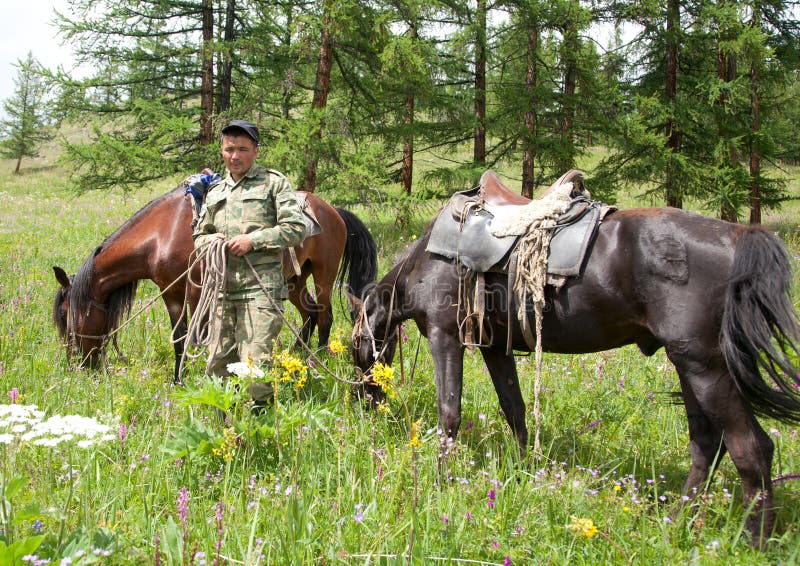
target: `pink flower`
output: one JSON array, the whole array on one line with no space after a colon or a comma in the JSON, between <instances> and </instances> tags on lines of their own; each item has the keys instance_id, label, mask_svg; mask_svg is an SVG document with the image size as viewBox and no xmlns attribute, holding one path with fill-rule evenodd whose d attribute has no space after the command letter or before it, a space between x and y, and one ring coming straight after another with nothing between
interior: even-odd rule
<instances>
[{"instance_id":1,"label":"pink flower","mask_svg":"<svg viewBox=\"0 0 800 566\"><path fill-rule=\"evenodd\" d=\"M177 506L178 513L180 521L185 531L188 517L190 495L186 486L183 486L180 491Z\"/></svg>"},{"instance_id":2,"label":"pink flower","mask_svg":"<svg viewBox=\"0 0 800 566\"><path fill-rule=\"evenodd\" d=\"M120 424L119 433L119 437L122 450L124 451L125 447L125 443L127 435L127 427L124 422Z\"/></svg>"},{"instance_id":3,"label":"pink flower","mask_svg":"<svg viewBox=\"0 0 800 566\"><path fill-rule=\"evenodd\" d=\"M16 404L19 394L17 387L13 387L8 394L11 400L11 404Z\"/></svg>"},{"instance_id":4,"label":"pink flower","mask_svg":"<svg viewBox=\"0 0 800 566\"><path fill-rule=\"evenodd\" d=\"M490 509L493 509L495 505L495 491L493 488L489 490L488 495L488 499L487 504Z\"/></svg>"}]
</instances>

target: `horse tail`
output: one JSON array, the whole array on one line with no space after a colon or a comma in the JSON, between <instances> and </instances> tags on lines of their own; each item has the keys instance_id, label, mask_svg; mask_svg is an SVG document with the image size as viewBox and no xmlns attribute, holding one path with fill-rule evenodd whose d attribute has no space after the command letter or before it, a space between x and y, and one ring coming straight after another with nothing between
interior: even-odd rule
<instances>
[{"instance_id":1,"label":"horse tail","mask_svg":"<svg viewBox=\"0 0 800 566\"><path fill-rule=\"evenodd\" d=\"M800 421L800 376L795 364L800 354L797 343L800 333L800 328L790 295L792 279L791 266L785 249L778 237L763 228L749 227L742 233L736 245L732 270L725 298L720 345L727 364L740 391L756 414L785 422ZM766 380L761 375L762 369L770 379Z\"/></svg>"},{"instance_id":2,"label":"horse tail","mask_svg":"<svg viewBox=\"0 0 800 566\"><path fill-rule=\"evenodd\" d=\"M344 209L336 207L338 213L345 222L347 229L347 235L345 247L337 279L339 283L344 282L346 276L348 292L362 299L364 292L370 284L375 282L377 275L377 245L365 224L354 214Z\"/></svg>"}]
</instances>

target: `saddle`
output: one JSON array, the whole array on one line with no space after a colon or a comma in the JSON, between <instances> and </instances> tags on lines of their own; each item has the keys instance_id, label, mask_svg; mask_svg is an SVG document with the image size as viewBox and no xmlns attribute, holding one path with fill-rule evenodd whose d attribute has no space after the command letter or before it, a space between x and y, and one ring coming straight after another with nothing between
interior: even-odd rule
<instances>
[{"instance_id":1,"label":"saddle","mask_svg":"<svg viewBox=\"0 0 800 566\"><path fill-rule=\"evenodd\" d=\"M478 187L454 194L435 219L426 250L458 261L470 270L481 273L492 271L507 272L510 253L519 239L519 235L495 236L493 229L497 224L506 224L509 219L520 214L522 208L533 201L514 192L503 184L493 171L487 171L482 176ZM564 175L545 192L544 197L565 183L572 183L570 194L572 199L568 210L558 218L550 243L548 255L548 274L556 276L576 276L580 274L587 250L601 218L608 212L601 203L592 200L582 181L582 173L578 170L571 170Z\"/></svg>"},{"instance_id":2,"label":"saddle","mask_svg":"<svg viewBox=\"0 0 800 566\"><path fill-rule=\"evenodd\" d=\"M539 201L532 201L515 193L503 184L492 170L483 174L478 187L453 195L434 220L426 250L455 260L468 269L464 279L469 291L459 298L459 310L464 307L466 314L460 324L461 342L469 348L483 345L483 274L490 271L509 273L508 306L508 328L511 328L515 285L517 276L517 251L519 247L531 250L523 243L532 226L543 226L534 230L551 229L549 245L541 249L547 256L546 283L558 289L568 277L580 275L591 242L603 217L613 209L592 199L582 183L583 175L578 169L566 173L547 190ZM532 351L536 348L536 342L527 319L525 308L519 322L526 342ZM510 354L512 350L511 333L508 333L506 351ZM478 332L477 342L472 338L476 328ZM536 222L547 219L546 223Z\"/></svg>"}]
</instances>

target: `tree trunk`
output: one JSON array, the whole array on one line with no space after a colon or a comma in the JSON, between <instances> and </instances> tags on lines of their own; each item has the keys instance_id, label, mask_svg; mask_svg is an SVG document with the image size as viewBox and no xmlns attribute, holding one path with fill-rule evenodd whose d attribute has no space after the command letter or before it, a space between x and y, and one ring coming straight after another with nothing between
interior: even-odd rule
<instances>
[{"instance_id":1,"label":"tree trunk","mask_svg":"<svg viewBox=\"0 0 800 566\"><path fill-rule=\"evenodd\" d=\"M526 91L528 98L528 109L524 114L524 120L526 136L524 140L522 172L522 180L521 195L532 199L535 186L535 172L537 121L535 94L537 79L536 54L538 47L539 31L535 23L530 21L528 31L527 54Z\"/></svg>"},{"instance_id":2,"label":"tree trunk","mask_svg":"<svg viewBox=\"0 0 800 566\"><path fill-rule=\"evenodd\" d=\"M235 39L234 30L236 7L236 0L228 0L226 9L225 26L223 37L223 43L225 47L222 57L222 62L219 83L218 112L222 113L226 112L231 106L232 73L233 63L233 43Z\"/></svg>"},{"instance_id":3,"label":"tree trunk","mask_svg":"<svg viewBox=\"0 0 800 566\"><path fill-rule=\"evenodd\" d=\"M679 186L679 181L676 177L678 173L673 164L673 159L680 152L681 138L680 133L674 119L676 107L678 76L678 61L680 45L680 17L679 0L668 0L667 9L666 37L667 41L666 64L666 97L669 110L669 117L666 123L665 132L667 138L666 145L670 154L668 165L665 174L665 181L666 205L671 207L682 208L682 192Z\"/></svg>"},{"instance_id":4,"label":"tree trunk","mask_svg":"<svg viewBox=\"0 0 800 566\"><path fill-rule=\"evenodd\" d=\"M330 90L330 85L333 54L333 40L330 8L326 6L323 21L315 84L311 108L313 119L318 119L318 112L325 108ZM316 176L319 158L318 151L318 144L322 136L323 122L320 111L319 124L310 141L307 152L307 167L301 189L310 192L315 192Z\"/></svg>"},{"instance_id":5,"label":"tree trunk","mask_svg":"<svg viewBox=\"0 0 800 566\"><path fill-rule=\"evenodd\" d=\"M213 81L214 77L212 44L213 40L213 7L212 0L203 0L202 13L202 32L203 44L201 50L202 66L201 95L200 137L199 142L201 146L209 145L213 140L213 129L212 125L213 109Z\"/></svg>"},{"instance_id":6,"label":"tree trunk","mask_svg":"<svg viewBox=\"0 0 800 566\"><path fill-rule=\"evenodd\" d=\"M718 77L725 82L732 82L736 77L736 62L734 54L727 54L721 50L718 53ZM721 219L731 222L738 222L738 218L734 206L729 202L725 202L721 205L720 216ZM733 142L729 142L729 163L730 167L735 168L738 162L738 155ZM720 123L720 134L723 139L729 139L728 130L723 119ZM723 106L727 104L727 97L724 91L720 94L719 103Z\"/></svg>"},{"instance_id":7,"label":"tree trunk","mask_svg":"<svg viewBox=\"0 0 800 566\"><path fill-rule=\"evenodd\" d=\"M570 14L564 28L563 35L563 49L562 53L564 74L563 83L563 96L560 119L561 141L564 152L563 157L558 164L559 172L564 172L574 167L574 148L573 144L575 113L575 96L577 77L577 58L579 50L577 25L575 19L577 15L572 13L580 8L574 2L570 2Z\"/></svg>"},{"instance_id":8,"label":"tree trunk","mask_svg":"<svg viewBox=\"0 0 800 566\"><path fill-rule=\"evenodd\" d=\"M22 159L22 156L19 156L17 160L16 165L14 170L14 174L19 174L20 172L21 163Z\"/></svg>"},{"instance_id":9,"label":"tree trunk","mask_svg":"<svg viewBox=\"0 0 800 566\"><path fill-rule=\"evenodd\" d=\"M413 156L414 142L412 130L414 119L414 94L407 94L405 103L404 124L406 133L403 140L403 148L402 171L401 170L403 190L410 195L412 190L413 170Z\"/></svg>"},{"instance_id":10,"label":"tree trunk","mask_svg":"<svg viewBox=\"0 0 800 566\"><path fill-rule=\"evenodd\" d=\"M487 13L486 0L478 0L476 18L478 23L475 50L475 96L474 107L476 124L474 136L474 143L473 162L477 165L484 165L486 161L486 37Z\"/></svg>"},{"instance_id":11,"label":"tree trunk","mask_svg":"<svg viewBox=\"0 0 800 566\"><path fill-rule=\"evenodd\" d=\"M760 174L760 153L758 145L758 134L760 130L760 109L759 82L758 62L754 61L751 66L750 76L751 100L751 135L749 169L751 182L750 193L750 224L761 224L761 206L760 195L761 191Z\"/></svg>"}]
</instances>

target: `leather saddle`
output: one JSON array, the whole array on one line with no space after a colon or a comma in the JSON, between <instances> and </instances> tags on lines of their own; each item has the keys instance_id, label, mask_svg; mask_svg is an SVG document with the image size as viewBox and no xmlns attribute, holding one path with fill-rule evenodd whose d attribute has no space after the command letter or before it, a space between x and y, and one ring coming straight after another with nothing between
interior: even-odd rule
<instances>
[{"instance_id":1,"label":"leather saddle","mask_svg":"<svg viewBox=\"0 0 800 566\"><path fill-rule=\"evenodd\" d=\"M455 194L440 212L435 220L426 250L458 261L469 269L478 272L497 271L506 272L508 268L508 258L519 236L496 237L492 232L492 224L520 213L520 208L532 201L507 188L493 171L486 171L482 176L478 187ZM545 194L570 181L573 185L570 195L572 201L568 210L559 218L551 240L548 255L548 274L560 276L572 276L579 275L590 243L594 236L600 220L609 210L600 203L592 201L582 182L583 174L578 170L572 170L566 173L547 190Z\"/></svg>"}]
</instances>

